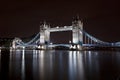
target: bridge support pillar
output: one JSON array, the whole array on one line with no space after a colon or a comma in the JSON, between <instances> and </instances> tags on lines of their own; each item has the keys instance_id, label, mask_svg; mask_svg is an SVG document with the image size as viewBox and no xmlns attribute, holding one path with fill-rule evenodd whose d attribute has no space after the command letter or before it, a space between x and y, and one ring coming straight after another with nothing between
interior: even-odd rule
<instances>
[{"instance_id":1,"label":"bridge support pillar","mask_svg":"<svg viewBox=\"0 0 120 80\"><path fill-rule=\"evenodd\" d=\"M82 46L78 44L73 44L75 45L71 45L70 49L73 50L71 49L76 50L82 50Z\"/></svg>"},{"instance_id":2,"label":"bridge support pillar","mask_svg":"<svg viewBox=\"0 0 120 80\"><path fill-rule=\"evenodd\" d=\"M43 49L41 50L47 49L47 46L45 45L40 45L39 44L38 49Z\"/></svg>"}]
</instances>

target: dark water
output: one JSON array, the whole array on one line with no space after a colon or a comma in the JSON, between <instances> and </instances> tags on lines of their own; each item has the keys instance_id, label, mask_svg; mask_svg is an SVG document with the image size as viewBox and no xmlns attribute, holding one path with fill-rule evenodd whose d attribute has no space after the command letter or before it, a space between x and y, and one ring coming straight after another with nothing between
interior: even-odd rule
<instances>
[{"instance_id":1,"label":"dark water","mask_svg":"<svg viewBox=\"0 0 120 80\"><path fill-rule=\"evenodd\" d=\"M4 50L5 51L0 51L0 80L41 80L120 80L120 52L114 51L78 51L52 50L47 51L35 50L18 50L14 51Z\"/></svg>"}]
</instances>

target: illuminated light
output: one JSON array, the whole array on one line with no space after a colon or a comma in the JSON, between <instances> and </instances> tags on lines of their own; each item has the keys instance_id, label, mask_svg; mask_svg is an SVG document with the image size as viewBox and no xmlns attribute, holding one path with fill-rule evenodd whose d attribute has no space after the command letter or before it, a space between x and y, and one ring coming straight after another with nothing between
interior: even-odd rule
<instances>
[{"instance_id":1,"label":"illuminated light","mask_svg":"<svg viewBox=\"0 0 120 80\"><path fill-rule=\"evenodd\" d=\"M55 27L58 28L59 28L59 26Z\"/></svg>"},{"instance_id":2,"label":"illuminated light","mask_svg":"<svg viewBox=\"0 0 120 80\"><path fill-rule=\"evenodd\" d=\"M44 51L41 51L40 49L38 56L39 54L39 59L38 57L39 61L38 60L39 64L37 65L39 65L39 69L40 77L41 79L41 76L44 76L44 71L45 69L44 64L45 66L44 62L45 64L44 59Z\"/></svg>"},{"instance_id":3,"label":"illuminated light","mask_svg":"<svg viewBox=\"0 0 120 80\"><path fill-rule=\"evenodd\" d=\"M1 46L0 48L0 55L1 53Z\"/></svg>"},{"instance_id":4,"label":"illuminated light","mask_svg":"<svg viewBox=\"0 0 120 80\"><path fill-rule=\"evenodd\" d=\"M22 50L22 63L21 67L22 79L26 78L25 77L25 50Z\"/></svg>"},{"instance_id":5,"label":"illuminated light","mask_svg":"<svg viewBox=\"0 0 120 80\"><path fill-rule=\"evenodd\" d=\"M52 43L51 41L50 45L54 44Z\"/></svg>"},{"instance_id":6,"label":"illuminated light","mask_svg":"<svg viewBox=\"0 0 120 80\"><path fill-rule=\"evenodd\" d=\"M12 52L12 47L10 47L10 52Z\"/></svg>"},{"instance_id":7,"label":"illuminated light","mask_svg":"<svg viewBox=\"0 0 120 80\"><path fill-rule=\"evenodd\" d=\"M71 45L70 48L71 49L74 47Z\"/></svg>"},{"instance_id":8,"label":"illuminated light","mask_svg":"<svg viewBox=\"0 0 120 80\"><path fill-rule=\"evenodd\" d=\"M80 45L77 45L78 50L80 47Z\"/></svg>"},{"instance_id":9,"label":"illuminated light","mask_svg":"<svg viewBox=\"0 0 120 80\"><path fill-rule=\"evenodd\" d=\"M73 38L73 43L77 43L78 41L78 39L76 35L74 35Z\"/></svg>"},{"instance_id":10,"label":"illuminated light","mask_svg":"<svg viewBox=\"0 0 120 80\"><path fill-rule=\"evenodd\" d=\"M98 41L96 40L95 40L96 42Z\"/></svg>"},{"instance_id":11,"label":"illuminated light","mask_svg":"<svg viewBox=\"0 0 120 80\"><path fill-rule=\"evenodd\" d=\"M44 43L45 41L44 40L45 36L43 35L41 35L40 38L40 43Z\"/></svg>"},{"instance_id":12,"label":"illuminated light","mask_svg":"<svg viewBox=\"0 0 120 80\"><path fill-rule=\"evenodd\" d=\"M44 49L44 46L41 46L41 49Z\"/></svg>"},{"instance_id":13,"label":"illuminated light","mask_svg":"<svg viewBox=\"0 0 120 80\"><path fill-rule=\"evenodd\" d=\"M76 49L76 46L74 44L73 49Z\"/></svg>"},{"instance_id":14,"label":"illuminated light","mask_svg":"<svg viewBox=\"0 0 120 80\"><path fill-rule=\"evenodd\" d=\"M82 34L82 31L80 31L80 34Z\"/></svg>"},{"instance_id":15,"label":"illuminated light","mask_svg":"<svg viewBox=\"0 0 120 80\"><path fill-rule=\"evenodd\" d=\"M38 48L40 49L41 47L39 44Z\"/></svg>"},{"instance_id":16,"label":"illuminated light","mask_svg":"<svg viewBox=\"0 0 120 80\"><path fill-rule=\"evenodd\" d=\"M71 43L71 41L68 42Z\"/></svg>"},{"instance_id":17,"label":"illuminated light","mask_svg":"<svg viewBox=\"0 0 120 80\"><path fill-rule=\"evenodd\" d=\"M64 26L64 28L67 28L67 26Z\"/></svg>"},{"instance_id":18,"label":"illuminated light","mask_svg":"<svg viewBox=\"0 0 120 80\"><path fill-rule=\"evenodd\" d=\"M88 51L89 57L91 57L91 51Z\"/></svg>"},{"instance_id":19,"label":"illuminated light","mask_svg":"<svg viewBox=\"0 0 120 80\"><path fill-rule=\"evenodd\" d=\"M25 49L24 45L22 48Z\"/></svg>"}]
</instances>

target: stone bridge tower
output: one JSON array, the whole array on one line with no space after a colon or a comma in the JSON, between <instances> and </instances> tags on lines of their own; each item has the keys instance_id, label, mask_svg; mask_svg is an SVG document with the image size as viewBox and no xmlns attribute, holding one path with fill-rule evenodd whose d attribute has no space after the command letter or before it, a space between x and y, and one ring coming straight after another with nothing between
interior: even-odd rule
<instances>
[{"instance_id":1,"label":"stone bridge tower","mask_svg":"<svg viewBox=\"0 0 120 80\"><path fill-rule=\"evenodd\" d=\"M73 23L72 21L73 31L72 29L73 33L73 43L76 44L80 44L81 47L83 43L83 31L82 33L83 29L83 24L80 20L78 16L75 18L74 19Z\"/></svg>"}]
</instances>

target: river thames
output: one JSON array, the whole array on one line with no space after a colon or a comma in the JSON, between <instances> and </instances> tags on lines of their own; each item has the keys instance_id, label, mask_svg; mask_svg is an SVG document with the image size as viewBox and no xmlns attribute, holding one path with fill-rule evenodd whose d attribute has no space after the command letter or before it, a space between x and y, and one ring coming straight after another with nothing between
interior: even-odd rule
<instances>
[{"instance_id":1,"label":"river thames","mask_svg":"<svg viewBox=\"0 0 120 80\"><path fill-rule=\"evenodd\" d=\"M0 80L120 80L120 51L78 51L60 50L12 50L14 51L8 50L2 50L4 51L0 51Z\"/></svg>"}]
</instances>

